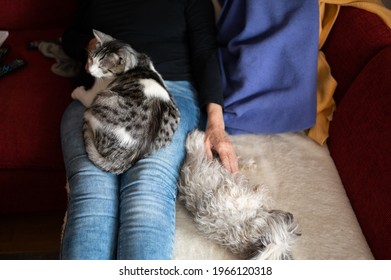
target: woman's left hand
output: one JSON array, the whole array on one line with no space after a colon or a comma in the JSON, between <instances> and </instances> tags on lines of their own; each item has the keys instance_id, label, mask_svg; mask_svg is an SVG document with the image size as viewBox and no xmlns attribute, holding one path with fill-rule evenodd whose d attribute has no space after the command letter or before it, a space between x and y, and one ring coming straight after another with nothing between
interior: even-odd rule
<instances>
[{"instance_id":1,"label":"woman's left hand","mask_svg":"<svg viewBox=\"0 0 391 280\"><path fill-rule=\"evenodd\" d=\"M225 131L223 115L221 106L217 104L212 103L207 105L208 121L207 126L205 132L205 150L208 158L212 160L214 151L218 154L222 164L226 169L232 173L238 171L238 162L236 153L232 144L228 136Z\"/></svg>"}]
</instances>

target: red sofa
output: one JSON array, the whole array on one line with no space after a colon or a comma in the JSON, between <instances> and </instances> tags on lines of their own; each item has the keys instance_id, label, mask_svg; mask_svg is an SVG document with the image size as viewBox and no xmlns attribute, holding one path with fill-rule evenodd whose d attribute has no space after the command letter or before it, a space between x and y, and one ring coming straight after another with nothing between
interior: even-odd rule
<instances>
[{"instance_id":1,"label":"red sofa","mask_svg":"<svg viewBox=\"0 0 391 280\"><path fill-rule=\"evenodd\" d=\"M34 40L52 40L60 37L78 4L79 0L72 0L55 2L47 0L3 0L0 11L0 30L8 30L10 34L6 42L12 49L6 58L0 62L1 65L19 57L23 58L29 63L26 67L0 79L0 213L66 210L65 176L60 143L60 122L63 111L69 103L73 80L55 75L49 70L54 60L44 57L40 52L26 49L27 42ZM337 107L330 129L329 148L363 232L376 259L391 259L391 159L391 131L390 122L391 88L391 31L376 15L355 8L343 7L323 49L338 85L335 95Z\"/></svg>"},{"instance_id":2,"label":"red sofa","mask_svg":"<svg viewBox=\"0 0 391 280\"><path fill-rule=\"evenodd\" d=\"M337 104L337 108L330 126L330 136L328 143L331 155L336 165L343 184L364 234L375 258L380 259L391 259L391 127L391 29L376 15L355 8L343 7L323 49L331 68L332 73L338 84L334 97Z\"/></svg>"}]
</instances>

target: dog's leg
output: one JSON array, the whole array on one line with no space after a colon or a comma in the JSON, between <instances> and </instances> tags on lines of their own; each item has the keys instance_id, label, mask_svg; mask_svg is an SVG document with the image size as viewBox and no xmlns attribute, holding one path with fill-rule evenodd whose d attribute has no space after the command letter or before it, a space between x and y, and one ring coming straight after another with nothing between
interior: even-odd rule
<instances>
[{"instance_id":1,"label":"dog's leg","mask_svg":"<svg viewBox=\"0 0 391 280\"><path fill-rule=\"evenodd\" d=\"M293 218L293 216L291 213L278 210L270 210L270 215L267 220L268 227L270 230L264 237L264 243L266 240L268 244L264 244L266 246L260 250L258 255L254 257L254 259L263 260L267 259L270 260L288 260L292 259L291 253L291 248L297 236L301 234L297 233L298 227Z\"/></svg>"}]
</instances>

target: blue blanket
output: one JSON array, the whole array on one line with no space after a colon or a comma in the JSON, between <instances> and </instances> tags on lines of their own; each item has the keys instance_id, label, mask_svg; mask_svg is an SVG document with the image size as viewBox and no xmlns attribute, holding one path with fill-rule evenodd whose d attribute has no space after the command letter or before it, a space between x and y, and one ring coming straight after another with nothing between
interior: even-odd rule
<instances>
[{"instance_id":1,"label":"blue blanket","mask_svg":"<svg viewBox=\"0 0 391 280\"><path fill-rule=\"evenodd\" d=\"M217 24L218 34L219 51L224 87L224 115L227 131L232 134L249 133L277 133L304 130L314 125L316 118L316 95L319 28L319 11L318 0L220 0L222 11Z\"/></svg>"}]
</instances>

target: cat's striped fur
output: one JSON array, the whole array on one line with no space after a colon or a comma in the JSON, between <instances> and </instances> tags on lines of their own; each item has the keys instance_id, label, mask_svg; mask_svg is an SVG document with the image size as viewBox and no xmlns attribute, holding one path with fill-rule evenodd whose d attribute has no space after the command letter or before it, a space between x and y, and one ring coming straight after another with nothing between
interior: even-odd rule
<instances>
[{"instance_id":1,"label":"cat's striped fur","mask_svg":"<svg viewBox=\"0 0 391 280\"><path fill-rule=\"evenodd\" d=\"M90 106L86 109L84 117L84 137L87 153L91 161L104 170L117 174L123 173L138 160L152 153L170 142L177 128L179 120L179 112L159 73L155 70L149 56L137 52L127 44L101 32L93 30L98 42L94 49L89 52L89 60L87 66L91 74L97 79L106 80L105 88L96 90L96 94Z\"/></svg>"}]
</instances>

